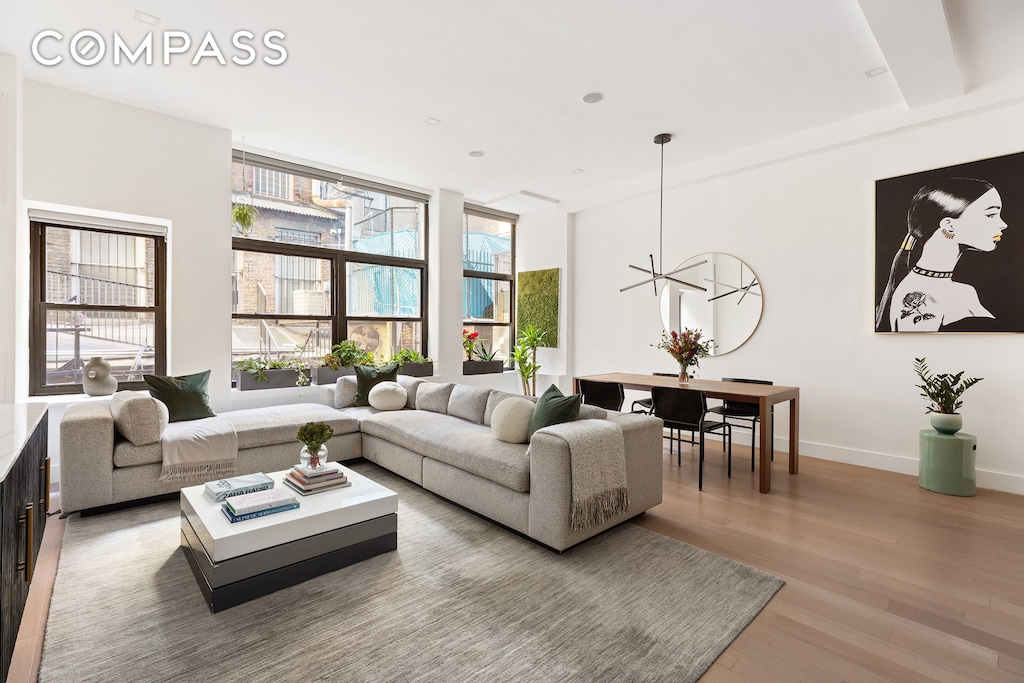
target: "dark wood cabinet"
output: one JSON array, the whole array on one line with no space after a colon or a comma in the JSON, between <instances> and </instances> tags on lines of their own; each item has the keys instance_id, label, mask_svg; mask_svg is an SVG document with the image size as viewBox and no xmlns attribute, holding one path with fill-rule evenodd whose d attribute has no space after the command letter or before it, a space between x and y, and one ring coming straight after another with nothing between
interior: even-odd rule
<instances>
[{"instance_id":1,"label":"dark wood cabinet","mask_svg":"<svg viewBox=\"0 0 1024 683\"><path fill-rule=\"evenodd\" d=\"M0 675L6 680L45 526L48 496L47 417L45 405L0 406L0 461L4 468L5 475L0 485Z\"/></svg>"}]
</instances>

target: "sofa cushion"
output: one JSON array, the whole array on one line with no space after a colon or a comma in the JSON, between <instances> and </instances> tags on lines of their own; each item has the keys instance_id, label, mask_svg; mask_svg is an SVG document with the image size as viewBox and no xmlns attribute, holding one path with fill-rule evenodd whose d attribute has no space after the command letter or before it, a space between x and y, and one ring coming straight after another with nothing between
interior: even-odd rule
<instances>
[{"instance_id":1,"label":"sofa cushion","mask_svg":"<svg viewBox=\"0 0 1024 683\"><path fill-rule=\"evenodd\" d=\"M339 409L351 407L353 404L357 390L356 378L353 374L352 376L340 376L336 382L336 386L334 398L334 406Z\"/></svg>"},{"instance_id":2,"label":"sofa cushion","mask_svg":"<svg viewBox=\"0 0 1024 683\"><path fill-rule=\"evenodd\" d=\"M528 439L538 430L548 426L578 420L581 400L581 395L577 394L565 396L553 383L538 399L528 430Z\"/></svg>"},{"instance_id":3,"label":"sofa cushion","mask_svg":"<svg viewBox=\"0 0 1024 683\"><path fill-rule=\"evenodd\" d=\"M357 390L352 405L357 406L369 406L368 396L371 389L377 384L384 381L396 381L398 370L398 365L393 363L381 367L358 365L354 367L357 385Z\"/></svg>"},{"instance_id":4,"label":"sofa cushion","mask_svg":"<svg viewBox=\"0 0 1024 683\"><path fill-rule=\"evenodd\" d=\"M525 398L530 399L520 394L516 394L497 390L492 390L487 402L484 415L484 420L483 424L487 426L492 426L492 416L495 409L501 402L507 398Z\"/></svg>"},{"instance_id":5,"label":"sofa cushion","mask_svg":"<svg viewBox=\"0 0 1024 683\"><path fill-rule=\"evenodd\" d=\"M416 409L416 399L419 387L427 382L422 378L399 374L397 378L398 383L402 385L405 389L407 394L406 408L412 409Z\"/></svg>"},{"instance_id":6,"label":"sofa cushion","mask_svg":"<svg viewBox=\"0 0 1024 683\"><path fill-rule=\"evenodd\" d=\"M420 386L417 392L416 405L416 409L438 413L447 414L449 399L454 386L452 383L434 383L428 382Z\"/></svg>"},{"instance_id":7,"label":"sofa cushion","mask_svg":"<svg viewBox=\"0 0 1024 683\"><path fill-rule=\"evenodd\" d=\"M131 467L152 464L162 464L162 447L159 442L140 446L136 446L126 439L116 439L113 454L113 463L115 467Z\"/></svg>"},{"instance_id":8,"label":"sofa cushion","mask_svg":"<svg viewBox=\"0 0 1024 683\"><path fill-rule=\"evenodd\" d=\"M169 410L169 422L192 420L215 416L208 397L207 388L211 370L182 376L161 376L144 374L143 378L149 390L151 396L164 403Z\"/></svg>"},{"instance_id":9,"label":"sofa cushion","mask_svg":"<svg viewBox=\"0 0 1024 683\"><path fill-rule=\"evenodd\" d=\"M508 443L528 443L528 429L535 407L534 402L522 397L512 396L503 400L495 409L491 418L491 429L499 440Z\"/></svg>"},{"instance_id":10,"label":"sofa cushion","mask_svg":"<svg viewBox=\"0 0 1024 683\"><path fill-rule=\"evenodd\" d=\"M609 416L609 411L593 405L581 404L580 406L578 419L607 419Z\"/></svg>"},{"instance_id":11,"label":"sofa cushion","mask_svg":"<svg viewBox=\"0 0 1024 683\"><path fill-rule=\"evenodd\" d=\"M386 382L379 383L370 390L368 400L371 407L382 411L397 410L405 408L407 400L407 394L405 388L397 382Z\"/></svg>"},{"instance_id":12,"label":"sofa cushion","mask_svg":"<svg viewBox=\"0 0 1024 683\"><path fill-rule=\"evenodd\" d=\"M461 384L455 384L448 401L447 414L462 418L477 424L483 424L487 401L492 391L488 388Z\"/></svg>"},{"instance_id":13,"label":"sofa cushion","mask_svg":"<svg viewBox=\"0 0 1024 683\"><path fill-rule=\"evenodd\" d=\"M490 428L455 417L422 410L379 412L366 418L361 423L363 434L378 437L434 460L448 464L516 491L525 492L529 490L529 476L530 462L527 444L510 444L498 440Z\"/></svg>"},{"instance_id":14,"label":"sofa cushion","mask_svg":"<svg viewBox=\"0 0 1024 683\"><path fill-rule=\"evenodd\" d=\"M158 443L169 421L169 412L165 404L143 392L127 391L120 391L111 396L110 409L114 424L118 432L136 446Z\"/></svg>"},{"instance_id":15,"label":"sofa cushion","mask_svg":"<svg viewBox=\"0 0 1024 683\"><path fill-rule=\"evenodd\" d=\"M298 428L307 422L316 421L327 422L334 430L335 436L359 431L359 421L354 417L325 405L316 403L301 403L249 409L227 412L222 414L234 428L238 437L238 446L239 450L277 444L295 443L296 463L301 445L296 439ZM342 454L332 454L337 458Z\"/></svg>"}]
</instances>

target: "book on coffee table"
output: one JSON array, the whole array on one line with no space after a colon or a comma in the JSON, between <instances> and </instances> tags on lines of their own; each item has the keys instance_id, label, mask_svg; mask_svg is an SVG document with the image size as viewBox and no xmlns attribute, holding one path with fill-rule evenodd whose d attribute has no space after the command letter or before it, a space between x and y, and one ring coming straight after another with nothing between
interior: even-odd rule
<instances>
[{"instance_id":1,"label":"book on coffee table","mask_svg":"<svg viewBox=\"0 0 1024 683\"><path fill-rule=\"evenodd\" d=\"M229 509L226 503L222 503L220 507L223 513L231 523L235 523L296 509L300 507L298 500L293 500L291 503L242 515L236 515Z\"/></svg>"},{"instance_id":2,"label":"book on coffee table","mask_svg":"<svg viewBox=\"0 0 1024 683\"><path fill-rule=\"evenodd\" d=\"M351 481L347 480L343 482L337 481L327 482L321 486L307 488L303 485L295 480L286 476L283 480L283 484L288 487L304 496L351 486Z\"/></svg>"},{"instance_id":3,"label":"book on coffee table","mask_svg":"<svg viewBox=\"0 0 1024 683\"><path fill-rule=\"evenodd\" d=\"M241 515L277 507L297 501L292 492L283 488L275 488L229 497L224 502L234 515Z\"/></svg>"},{"instance_id":4,"label":"book on coffee table","mask_svg":"<svg viewBox=\"0 0 1024 683\"><path fill-rule=\"evenodd\" d=\"M262 490L274 488L274 480L263 473L253 473L209 482L205 484L204 493L209 499L215 502L221 502L229 497Z\"/></svg>"}]
</instances>

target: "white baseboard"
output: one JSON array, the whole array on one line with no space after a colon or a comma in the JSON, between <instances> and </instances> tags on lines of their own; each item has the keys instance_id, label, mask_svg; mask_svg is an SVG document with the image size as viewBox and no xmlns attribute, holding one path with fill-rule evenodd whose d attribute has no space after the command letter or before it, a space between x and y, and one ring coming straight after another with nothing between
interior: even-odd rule
<instances>
[{"instance_id":1,"label":"white baseboard","mask_svg":"<svg viewBox=\"0 0 1024 683\"><path fill-rule=\"evenodd\" d=\"M804 441L800 446L800 454L805 456L916 476L918 472L918 458L866 451ZM977 487L1016 494L1024 495L1024 476L976 468ZM785 438L776 438L774 446L776 451L789 451L789 441Z\"/></svg>"}]
</instances>

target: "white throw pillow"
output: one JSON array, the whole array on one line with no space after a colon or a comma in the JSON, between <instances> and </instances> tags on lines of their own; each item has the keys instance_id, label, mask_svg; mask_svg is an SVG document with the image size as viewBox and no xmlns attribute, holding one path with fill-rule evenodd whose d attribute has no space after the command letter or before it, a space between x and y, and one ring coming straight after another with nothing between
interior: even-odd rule
<instances>
[{"instance_id":1,"label":"white throw pillow","mask_svg":"<svg viewBox=\"0 0 1024 683\"><path fill-rule=\"evenodd\" d=\"M368 400L370 406L378 410L385 411L400 410L406 406L407 396L406 389L399 382L385 381L377 384L369 391Z\"/></svg>"},{"instance_id":2,"label":"white throw pillow","mask_svg":"<svg viewBox=\"0 0 1024 683\"><path fill-rule=\"evenodd\" d=\"M111 396L110 409L115 427L120 434L137 446L152 444L160 441L169 421L169 412L165 404L143 392L120 391Z\"/></svg>"},{"instance_id":3,"label":"white throw pillow","mask_svg":"<svg viewBox=\"0 0 1024 683\"><path fill-rule=\"evenodd\" d=\"M535 404L528 399L521 397L511 397L503 400L495 407L491 419L491 427L497 439L509 443L527 443L529 424L535 409Z\"/></svg>"}]
</instances>

